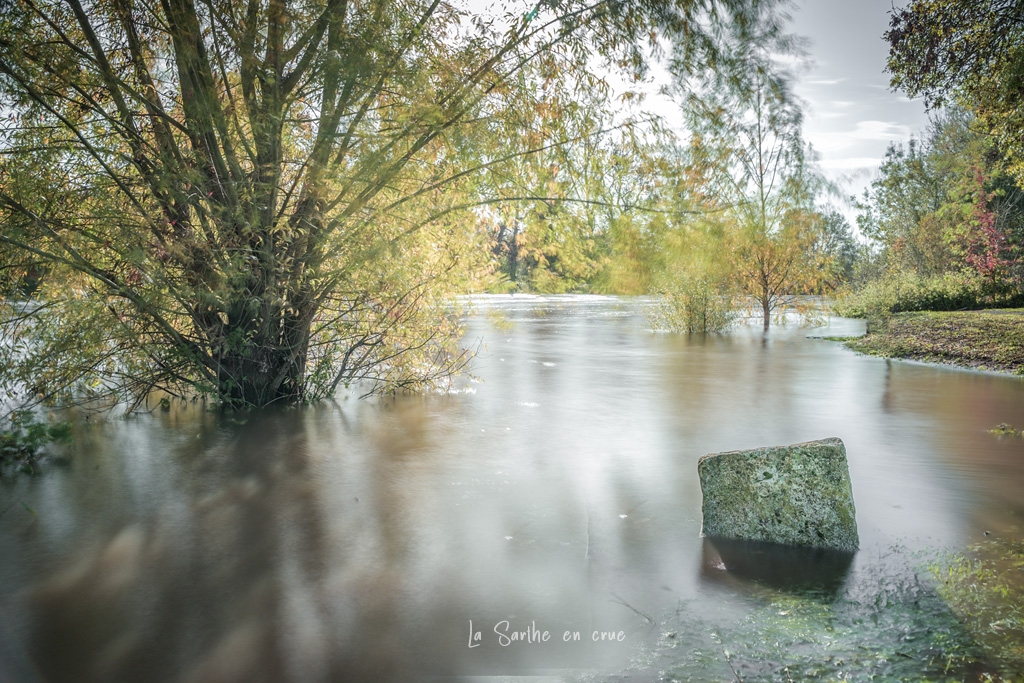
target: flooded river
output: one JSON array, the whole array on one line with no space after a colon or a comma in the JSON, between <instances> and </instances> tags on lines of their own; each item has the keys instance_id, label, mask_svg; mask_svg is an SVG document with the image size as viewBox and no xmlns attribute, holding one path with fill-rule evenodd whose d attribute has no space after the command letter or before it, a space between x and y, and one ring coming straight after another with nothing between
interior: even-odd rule
<instances>
[{"instance_id":1,"label":"flooded river","mask_svg":"<svg viewBox=\"0 0 1024 683\"><path fill-rule=\"evenodd\" d=\"M232 417L190 408L78 425L67 466L0 482L0 681L495 681L530 675L532 680L811 680L816 668L835 679L971 677L975 664L955 664L962 633L926 580L929 558L991 536L1013 536L1024 523L1024 440L997 437L987 431L1003 422L1024 428L1024 379L864 357L812 335L858 335L864 323L833 318L828 328L741 328L727 335L704 338L651 333L638 302L599 297L515 297L476 297L466 339L481 344L471 375L449 394L376 401L340 400L337 404ZM704 453L835 437L846 443L862 547L853 558L715 546L700 538L701 500L695 462Z\"/></svg>"}]
</instances>

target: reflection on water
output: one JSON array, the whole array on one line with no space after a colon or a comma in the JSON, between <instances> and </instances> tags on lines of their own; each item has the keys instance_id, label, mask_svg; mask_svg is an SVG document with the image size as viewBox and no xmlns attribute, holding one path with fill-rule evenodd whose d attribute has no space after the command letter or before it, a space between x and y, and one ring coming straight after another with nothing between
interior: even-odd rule
<instances>
[{"instance_id":1,"label":"reflection on water","mask_svg":"<svg viewBox=\"0 0 1024 683\"><path fill-rule=\"evenodd\" d=\"M838 596L849 573L855 554L831 549L797 547L757 541L705 538L702 550L702 571L705 578L713 582L726 582L731 585L750 583L799 595L812 595L827 599L833 599Z\"/></svg>"},{"instance_id":2,"label":"reflection on water","mask_svg":"<svg viewBox=\"0 0 1024 683\"><path fill-rule=\"evenodd\" d=\"M481 675L577 674L621 671L652 646L669 659L649 666L671 669L682 655L656 646L671 620L727 630L764 606L744 584L780 589L807 586L777 581L777 557L754 563L715 543L730 582L708 582L695 462L702 454L838 436L847 444L862 550L847 564L808 559L806 579L854 604L874 604L880 589L914 582L915 550L962 546L987 531L1000 535L1019 525L1024 507L1024 441L994 438L986 430L1002 422L1024 427L1024 384L1018 379L865 358L797 329L747 330L708 339L651 334L633 303L598 297L480 297L468 336L484 342L471 379L451 395L332 405L227 418L190 409L78 427L71 468L0 483L0 679L59 681L145 680L150 681L396 681ZM856 334L861 322L837 320L821 334Z\"/></svg>"}]
</instances>

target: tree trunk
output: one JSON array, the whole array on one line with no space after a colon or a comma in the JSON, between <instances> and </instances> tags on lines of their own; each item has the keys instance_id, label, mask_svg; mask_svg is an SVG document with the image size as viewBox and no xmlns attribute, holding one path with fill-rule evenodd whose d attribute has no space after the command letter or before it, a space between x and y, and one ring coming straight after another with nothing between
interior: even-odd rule
<instances>
[{"instance_id":1,"label":"tree trunk","mask_svg":"<svg viewBox=\"0 0 1024 683\"><path fill-rule=\"evenodd\" d=\"M514 225L510 244L510 261L509 265L510 273L510 279L513 284L517 283L518 257L518 247L519 226L518 222Z\"/></svg>"},{"instance_id":2,"label":"tree trunk","mask_svg":"<svg viewBox=\"0 0 1024 683\"><path fill-rule=\"evenodd\" d=\"M264 406L276 403L298 403L304 400L305 375L311 325L313 316L289 312L284 314L277 312L265 321L251 320L248 325L227 325L222 328L221 345L223 350L218 359L217 392L225 403L237 407Z\"/></svg>"},{"instance_id":3,"label":"tree trunk","mask_svg":"<svg viewBox=\"0 0 1024 683\"><path fill-rule=\"evenodd\" d=\"M290 353L253 349L254 353L245 351L228 353L222 359L220 368L218 394L227 404L240 407L263 406L275 403L300 403L303 399L304 360L293 359Z\"/></svg>"},{"instance_id":4,"label":"tree trunk","mask_svg":"<svg viewBox=\"0 0 1024 683\"><path fill-rule=\"evenodd\" d=\"M768 331L770 326L770 298L766 296L762 298L763 318L763 327L764 331Z\"/></svg>"}]
</instances>

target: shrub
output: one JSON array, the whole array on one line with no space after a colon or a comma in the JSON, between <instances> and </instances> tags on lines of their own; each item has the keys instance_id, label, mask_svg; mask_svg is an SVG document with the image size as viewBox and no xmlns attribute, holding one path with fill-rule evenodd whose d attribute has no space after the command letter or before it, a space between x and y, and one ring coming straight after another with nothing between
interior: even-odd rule
<instances>
[{"instance_id":1,"label":"shrub","mask_svg":"<svg viewBox=\"0 0 1024 683\"><path fill-rule=\"evenodd\" d=\"M6 428L0 434L0 472L9 468L28 473L34 473L37 459L43 447L48 443L56 441L67 441L71 435L71 425L67 422L50 423L39 419L35 414L27 410L13 411L6 419Z\"/></svg>"},{"instance_id":2,"label":"shrub","mask_svg":"<svg viewBox=\"0 0 1024 683\"><path fill-rule=\"evenodd\" d=\"M706 277L688 277L684 276L662 288L660 305L655 315L655 324L659 328L676 332L697 333L716 333L724 331L732 324L738 314L734 311L732 297L722 294L717 286Z\"/></svg>"},{"instance_id":3,"label":"shrub","mask_svg":"<svg viewBox=\"0 0 1024 683\"><path fill-rule=\"evenodd\" d=\"M908 311L952 311L1018 305L1024 302L1024 297L1018 292L993 291L977 276L964 272L958 272L929 277L922 277L912 273L892 273L869 282L857 292L849 292L837 298L833 308L836 314L844 317L861 318L879 317L892 313Z\"/></svg>"}]
</instances>

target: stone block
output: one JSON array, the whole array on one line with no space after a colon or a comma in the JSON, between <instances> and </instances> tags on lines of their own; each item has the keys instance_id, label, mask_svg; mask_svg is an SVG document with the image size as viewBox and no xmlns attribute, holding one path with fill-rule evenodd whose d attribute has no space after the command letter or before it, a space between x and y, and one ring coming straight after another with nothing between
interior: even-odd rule
<instances>
[{"instance_id":1,"label":"stone block","mask_svg":"<svg viewBox=\"0 0 1024 683\"><path fill-rule=\"evenodd\" d=\"M711 538L742 539L854 552L859 545L853 496L844 443L838 437L786 446L769 447L704 455L697 464L703 498L703 522L702 535Z\"/></svg>"}]
</instances>

